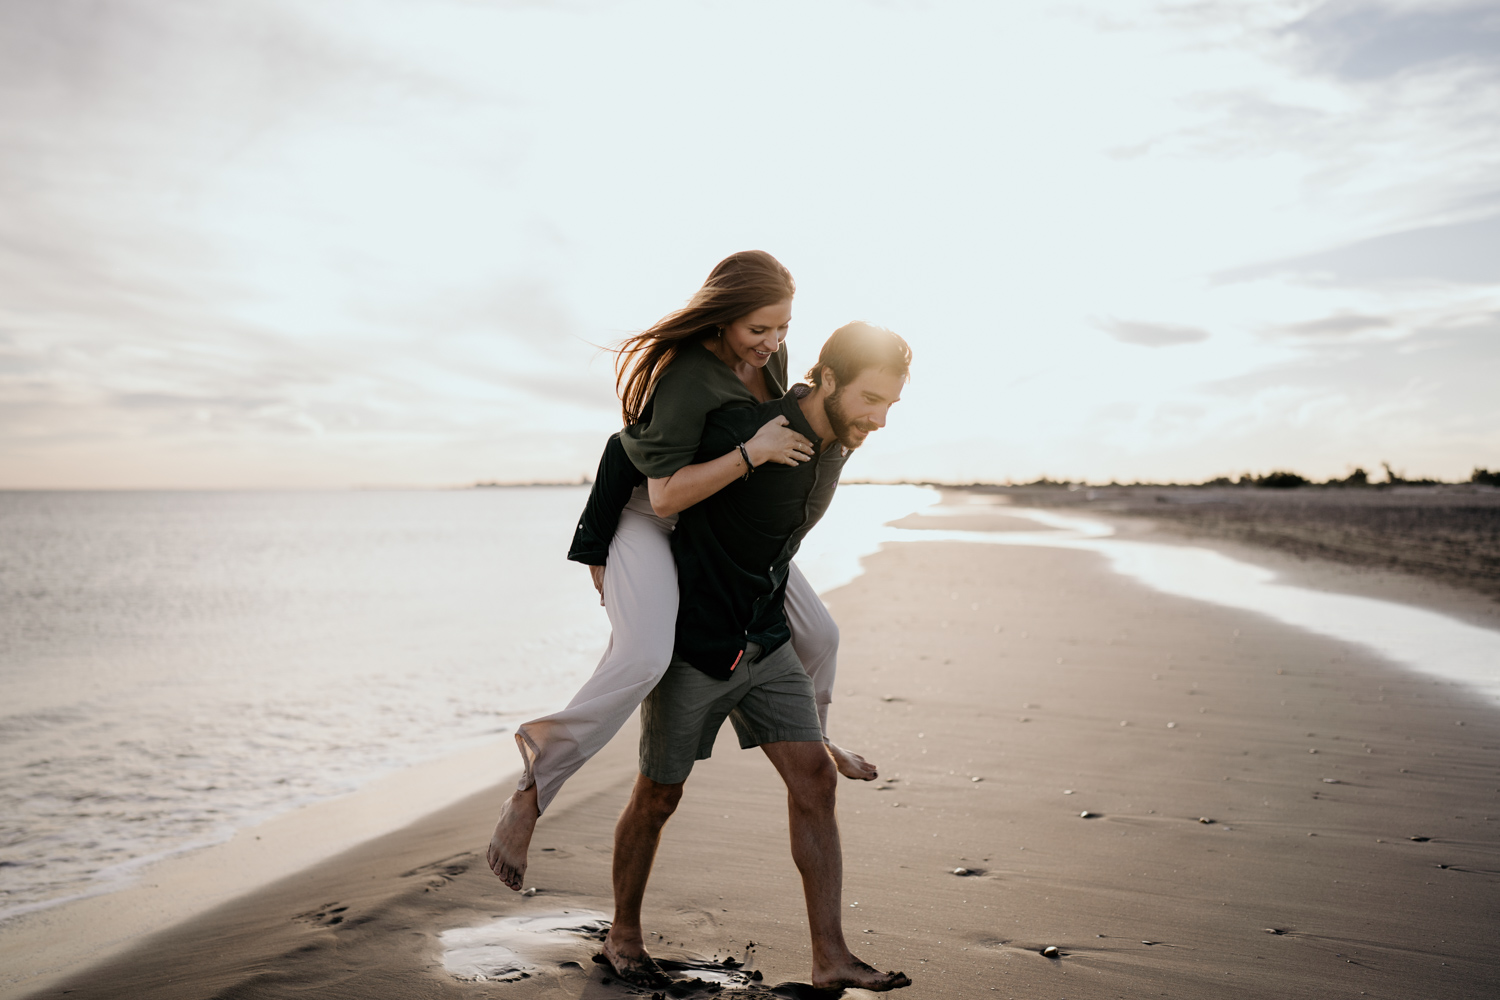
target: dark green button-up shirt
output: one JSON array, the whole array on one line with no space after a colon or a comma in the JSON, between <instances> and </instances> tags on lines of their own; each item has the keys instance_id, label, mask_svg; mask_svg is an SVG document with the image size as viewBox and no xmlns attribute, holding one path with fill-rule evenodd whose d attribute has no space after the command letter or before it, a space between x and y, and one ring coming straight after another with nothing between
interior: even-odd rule
<instances>
[{"instance_id":1,"label":"dark green button-up shirt","mask_svg":"<svg viewBox=\"0 0 1500 1000\"><path fill-rule=\"evenodd\" d=\"M680 514L671 543L678 570L679 602L674 655L714 678L727 679L739 663L747 642L755 642L767 655L791 638L783 609L788 568L804 537L827 510L849 452L834 441L814 459L792 467L769 462ZM818 438L797 404L809 387L798 385L780 399L750 407L723 408L708 415L694 462L706 461L729 452L777 414L785 416L792 427L814 442Z\"/></svg>"},{"instance_id":2,"label":"dark green button-up shirt","mask_svg":"<svg viewBox=\"0 0 1500 1000\"><path fill-rule=\"evenodd\" d=\"M701 458L700 449L708 414L723 408L753 407L761 404L730 367L700 342L685 345L662 375L640 420L620 431L620 441L631 462L646 478L664 478L693 463L720 457L722 451ZM774 399L787 391L787 360L785 350L776 351L762 369L768 391Z\"/></svg>"},{"instance_id":3,"label":"dark green button-up shirt","mask_svg":"<svg viewBox=\"0 0 1500 1000\"><path fill-rule=\"evenodd\" d=\"M623 509L635 488L647 478L666 478L695 461L711 460L733 449L738 440L719 452L698 457L708 413L723 408L748 408L762 405L733 371L700 342L686 344L661 377L640 421L609 437L602 455L587 503L575 532L567 558L590 565L606 565L610 543ZM763 370L768 390L777 397L786 392L787 354L781 349L769 359Z\"/></svg>"}]
</instances>

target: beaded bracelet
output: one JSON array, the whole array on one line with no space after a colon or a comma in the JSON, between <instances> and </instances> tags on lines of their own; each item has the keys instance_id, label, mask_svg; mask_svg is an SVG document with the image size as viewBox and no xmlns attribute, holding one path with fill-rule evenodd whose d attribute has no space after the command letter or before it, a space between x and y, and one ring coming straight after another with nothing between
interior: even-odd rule
<instances>
[{"instance_id":1,"label":"beaded bracelet","mask_svg":"<svg viewBox=\"0 0 1500 1000\"><path fill-rule=\"evenodd\" d=\"M737 446L740 453L745 462L747 469L744 475L740 478L744 480L748 479L755 468L751 462L745 443L741 442Z\"/></svg>"}]
</instances>

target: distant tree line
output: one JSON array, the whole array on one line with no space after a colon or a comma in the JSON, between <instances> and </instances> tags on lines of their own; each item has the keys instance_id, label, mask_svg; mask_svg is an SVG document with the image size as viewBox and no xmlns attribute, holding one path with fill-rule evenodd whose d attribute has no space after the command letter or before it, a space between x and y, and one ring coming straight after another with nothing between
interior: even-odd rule
<instances>
[{"instance_id":1,"label":"distant tree line","mask_svg":"<svg viewBox=\"0 0 1500 1000\"><path fill-rule=\"evenodd\" d=\"M1236 478L1223 476L1195 484L1167 484L1138 482L1126 484L1111 481L1110 486L1160 486L1179 485L1213 487L1247 487L1277 489L1291 489L1306 486L1357 488L1381 488L1399 485L1429 486L1446 485L1442 480L1427 478L1408 478L1392 469L1388 462L1381 462L1386 476L1385 481L1372 481L1368 472L1363 468L1356 468L1346 477L1329 479L1320 483L1292 471L1275 470L1260 476L1247 472ZM1468 482L1473 484L1500 487L1500 468L1494 471L1475 467ZM1043 476L1035 481L1021 485L1032 487L1077 487L1090 485L1084 482L1059 481Z\"/></svg>"},{"instance_id":2,"label":"distant tree line","mask_svg":"<svg viewBox=\"0 0 1500 1000\"><path fill-rule=\"evenodd\" d=\"M1392 469L1388 462L1381 462L1387 478L1382 482L1372 481L1367 471L1359 466L1344 478L1332 478L1320 484L1294 472L1279 469L1258 477L1248 472L1231 484L1227 477L1221 477L1204 485L1232 485L1279 489L1289 489L1312 485L1320 485L1336 487L1374 487L1404 485L1430 486L1443 485L1443 481L1430 478L1408 478ZM1500 487L1500 470L1494 471L1476 467L1472 472L1469 483Z\"/></svg>"}]
</instances>

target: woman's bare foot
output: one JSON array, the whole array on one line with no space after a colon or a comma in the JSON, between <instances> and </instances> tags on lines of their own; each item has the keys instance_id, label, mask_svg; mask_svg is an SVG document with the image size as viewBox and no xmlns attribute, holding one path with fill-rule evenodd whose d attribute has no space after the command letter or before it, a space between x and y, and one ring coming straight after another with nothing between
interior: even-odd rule
<instances>
[{"instance_id":1,"label":"woman's bare foot","mask_svg":"<svg viewBox=\"0 0 1500 1000\"><path fill-rule=\"evenodd\" d=\"M646 951L641 941L615 943L612 934L606 936L602 949L602 956L621 980L634 986L652 989L662 989L672 986L672 981Z\"/></svg>"},{"instance_id":2,"label":"woman's bare foot","mask_svg":"<svg viewBox=\"0 0 1500 1000\"><path fill-rule=\"evenodd\" d=\"M534 782L529 788L515 792L505 803L488 847L487 860L490 867L500 880L513 890L521 891L527 863L527 852L539 815L537 804L537 790Z\"/></svg>"},{"instance_id":3,"label":"woman's bare foot","mask_svg":"<svg viewBox=\"0 0 1500 1000\"><path fill-rule=\"evenodd\" d=\"M848 961L837 967L825 969L814 968L812 984L816 989L863 989L875 992L883 992L901 988L911 985L911 979L901 972L880 972L867 964L850 955Z\"/></svg>"},{"instance_id":4,"label":"woman's bare foot","mask_svg":"<svg viewBox=\"0 0 1500 1000\"><path fill-rule=\"evenodd\" d=\"M878 768L859 755L825 740L825 745L840 774L848 778L869 781L878 777Z\"/></svg>"}]
</instances>

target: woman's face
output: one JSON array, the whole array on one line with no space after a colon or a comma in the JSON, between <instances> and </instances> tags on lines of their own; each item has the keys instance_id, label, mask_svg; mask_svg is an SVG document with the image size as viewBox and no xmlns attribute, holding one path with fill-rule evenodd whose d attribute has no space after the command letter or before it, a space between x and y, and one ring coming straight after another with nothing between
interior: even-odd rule
<instances>
[{"instance_id":1,"label":"woman's face","mask_svg":"<svg viewBox=\"0 0 1500 1000\"><path fill-rule=\"evenodd\" d=\"M762 307L726 326L720 339L723 347L721 358L732 365L740 361L756 368L762 368L780 348L787 335L791 319L792 299L788 299Z\"/></svg>"}]
</instances>

